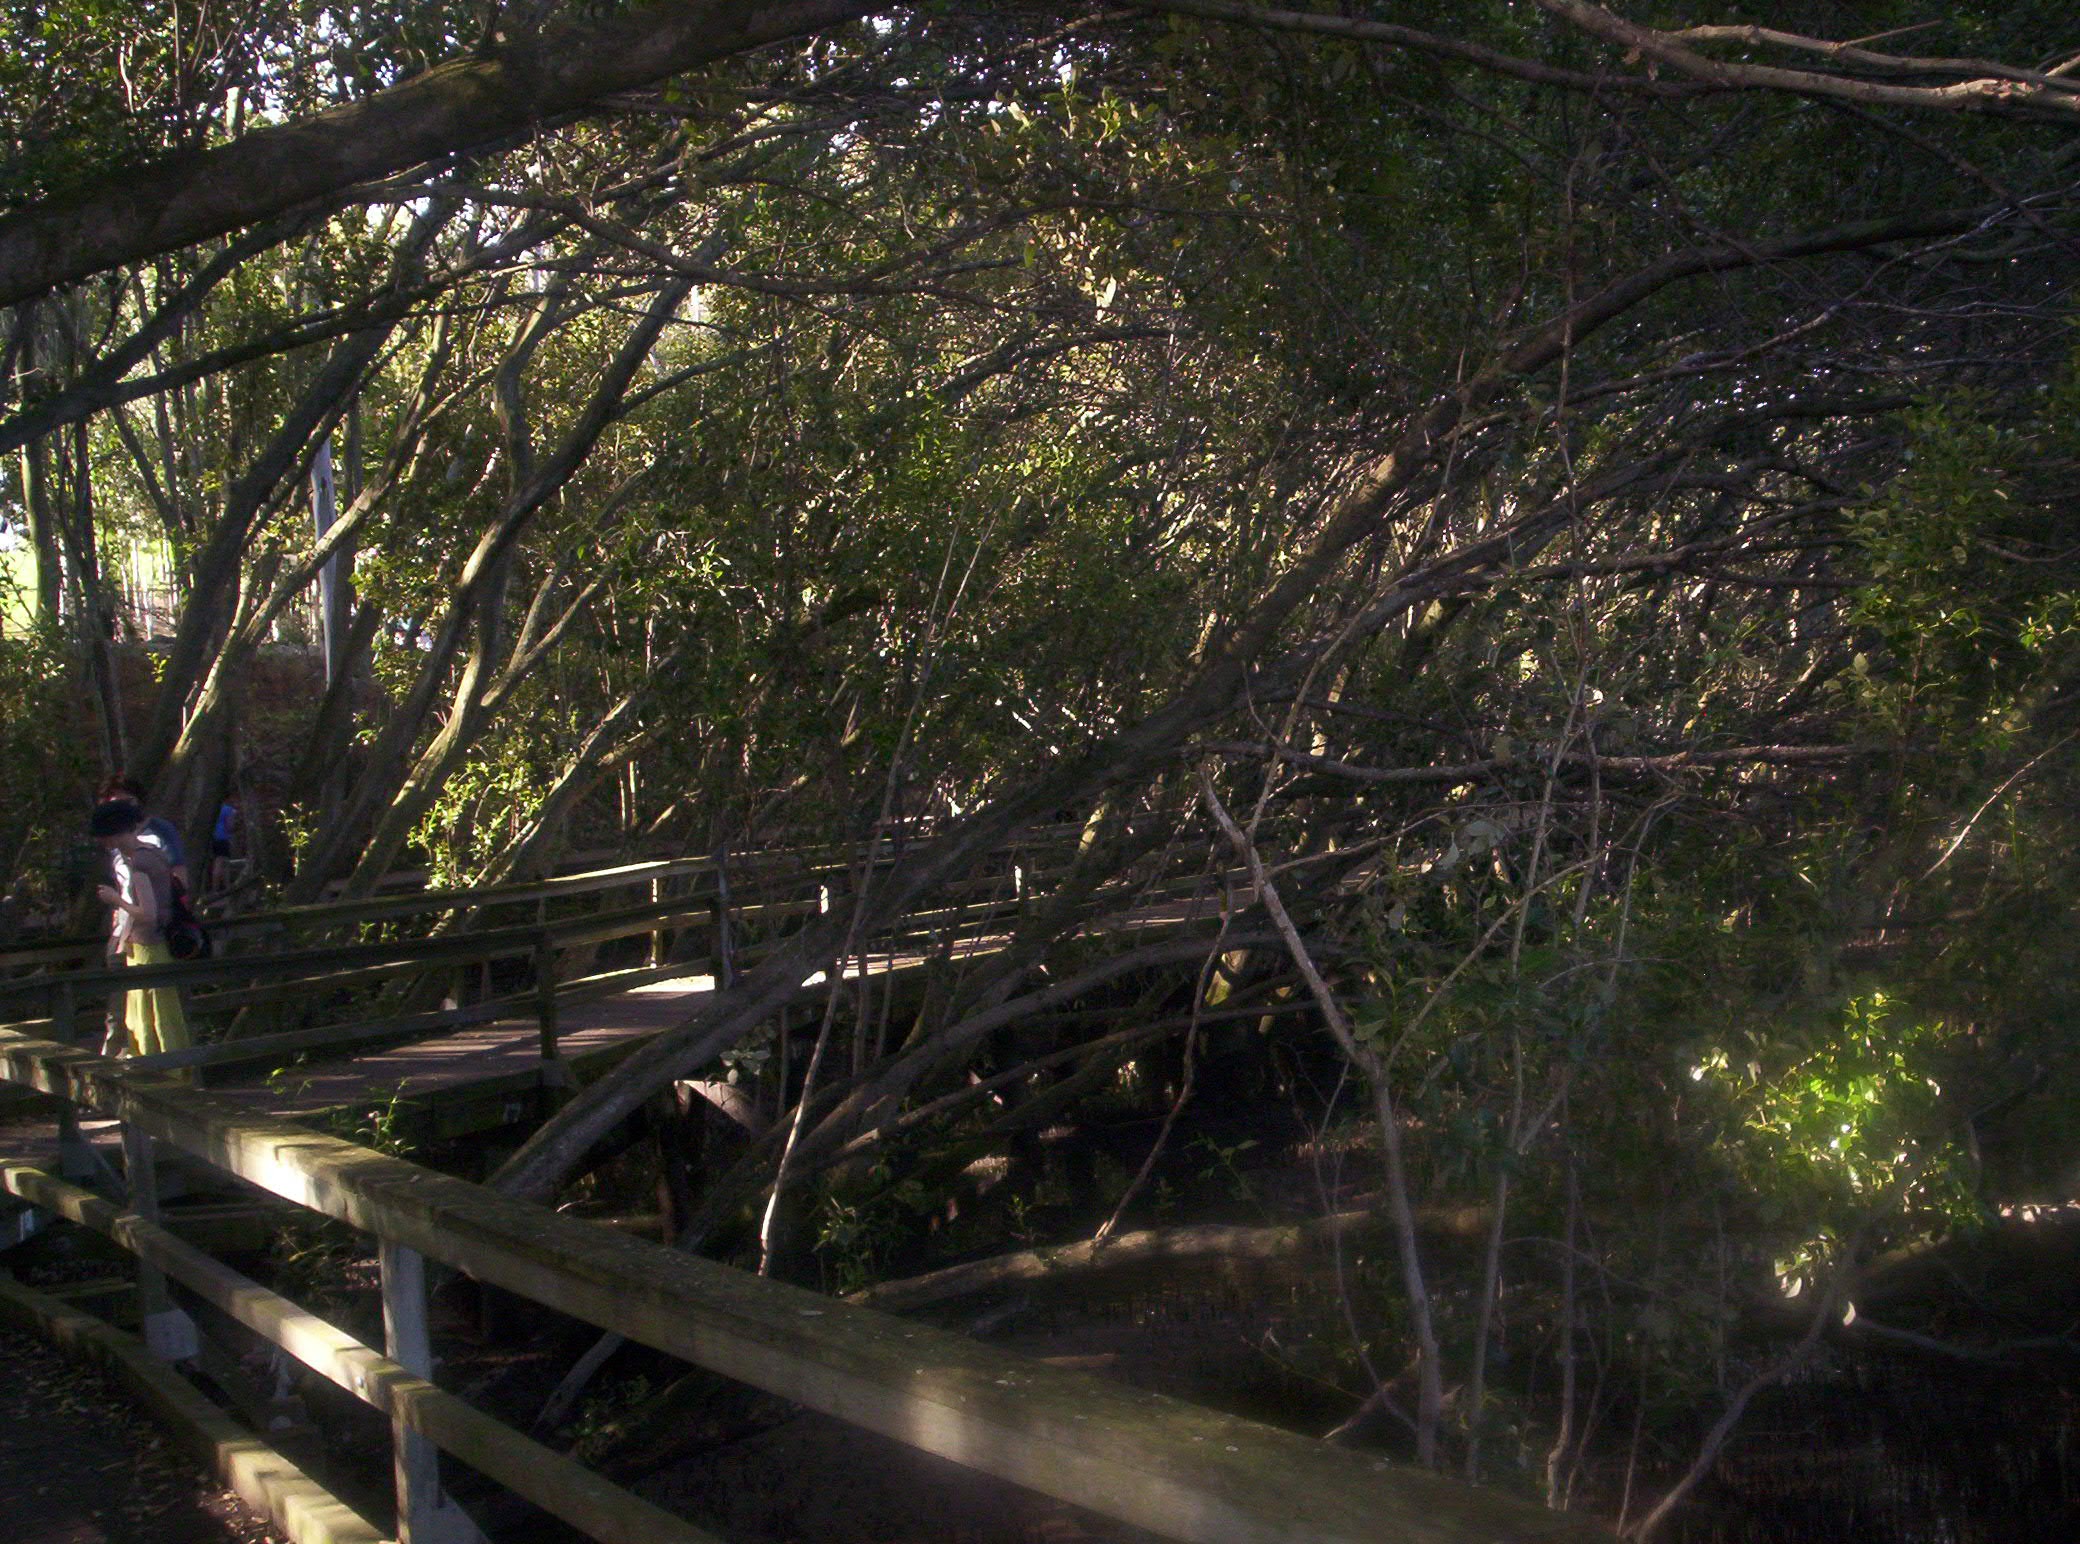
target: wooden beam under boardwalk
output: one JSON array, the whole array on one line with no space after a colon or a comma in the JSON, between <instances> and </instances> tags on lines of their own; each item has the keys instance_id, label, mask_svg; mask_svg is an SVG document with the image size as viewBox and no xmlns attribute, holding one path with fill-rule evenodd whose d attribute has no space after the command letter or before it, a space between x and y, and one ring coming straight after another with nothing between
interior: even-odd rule
<instances>
[{"instance_id":1,"label":"wooden beam under boardwalk","mask_svg":"<svg viewBox=\"0 0 2080 1544\"><path fill-rule=\"evenodd\" d=\"M0 1076L113 1114L260 1187L596 1325L923 1450L1177 1539L1209 1544L1583 1544L1609 1536L1585 1522L1419 1470L1025 1358L613 1232L235 1104L67 1047L0 1031Z\"/></svg>"}]
</instances>

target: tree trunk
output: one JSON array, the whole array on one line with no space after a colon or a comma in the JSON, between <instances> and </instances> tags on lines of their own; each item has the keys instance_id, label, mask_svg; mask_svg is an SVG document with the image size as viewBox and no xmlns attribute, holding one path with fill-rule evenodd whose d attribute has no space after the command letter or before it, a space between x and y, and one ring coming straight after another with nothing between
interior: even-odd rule
<instances>
[{"instance_id":1,"label":"tree trunk","mask_svg":"<svg viewBox=\"0 0 2080 1544\"><path fill-rule=\"evenodd\" d=\"M55 632L61 616L62 571L57 532L50 500L47 444L41 436L24 442L20 450L22 493L28 519L31 552L36 569L35 612L40 624ZM24 307L17 325L21 332L15 385L17 401L27 398L35 367L36 320L34 307Z\"/></svg>"},{"instance_id":2,"label":"tree trunk","mask_svg":"<svg viewBox=\"0 0 2080 1544\"><path fill-rule=\"evenodd\" d=\"M169 772L176 781L229 688L233 669L219 668L192 717L187 706L203 678L230 599L237 591L251 531L314 438L325 432L392 330L387 326L348 338L338 346L264 450L227 491L221 513L195 560L190 586L147 727L133 753L129 771L149 785Z\"/></svg>"},{"instance_id":3,"label":"tree trunk","mask_svg":"<svg viewBox=\"0 0 2080 1544\"><path fill-rule=\"evenodd\" d=\"M491 720L486 697L495 681L506 686L524 661L509 661L503 675L495 670L501 642L505 582L517 543L536 514L567 485L618 412L630 385L693 284L683 277L663 286L615 355L576 422L537 470L530 465L462 568L453 600L410 694L394 713L369 757L337 826L310 859L291 892L296 899L311 899L336 873L351 872L350 894L373 889L462 756ZM502 416L509 416L509 450L518 465L532 462L516 407L519 369L563 315L547 295L501 368ZM454 694L449 722L407 773L409 755L467 635L475 630L478 642Z\"/></svg>"},{"instance_id":4,"label":"tree trunk","mask_svg":"<svg viewBox=\"0 0 2080 1544\"><path fill-rule=\"evenodd\" d=\"M149 784L165 773L176 784L258 641L259 627L227 631L214 661L210 657L227 597L235 594L245 565L251 533L288 478L357 396L361 381L400 322L394 316L341 340L246 472L228 487L219 517L195 559L189 588L145 737L136 750L131 772ZM456 209L453 201L434 200L417 216L390 268L387 289L408 289L423 273L427 252ZM256 610L256 617L268 617L283 597L272 596Z\"/></svg>"},{"instance_id":5,"label":"tree trunk","mask_svg":"<svg viewBox=\"0 0 2080 1544\"><path fill-rule=\"evenodd\" d=\"M79 639L90 682L104 767L112 772L124 766L126 739L119 682L112 645L118 619L101 571L95 522L92 471L85 425L75 427L70 459L72 518L59 524L67 545L74 584Z\"/></svg>"}]
</instances>

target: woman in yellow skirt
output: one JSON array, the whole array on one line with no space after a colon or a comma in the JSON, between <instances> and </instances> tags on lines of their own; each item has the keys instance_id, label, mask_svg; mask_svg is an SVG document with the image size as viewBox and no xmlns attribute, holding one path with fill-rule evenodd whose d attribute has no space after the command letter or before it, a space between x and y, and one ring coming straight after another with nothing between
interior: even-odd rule
<instances>
[{"instance_id":1,"label":"woman in yellow skirt","mask_svg":"<svg viewBox=\"0 0 2080 1544\"><path fill-rule=\"evenodd\" d=\"M173 915L173 879L165 854L138 836L143 820L141 807L128 800L110 800L95 807L89 830L111 854L116 884L99 886L98 897L112 909L108 954L135 966L168 964L173 959L164 938L163 923ZM177 987L168 985L131 990L126 995L126 1021L132 1054L141 1055L186 1048L192 1041Z\"/></svg>"}]
</instances>

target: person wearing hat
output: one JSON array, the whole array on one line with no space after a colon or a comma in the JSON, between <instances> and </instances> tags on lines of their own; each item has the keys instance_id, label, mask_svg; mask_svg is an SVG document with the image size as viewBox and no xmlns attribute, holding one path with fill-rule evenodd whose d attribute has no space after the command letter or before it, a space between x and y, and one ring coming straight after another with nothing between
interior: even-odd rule
<instances>
[{"instance_id":1,"label":"person wearing hat","mask_svg":"<svg viewBox=\"0 0 2080 1544\"><path fill-rule=\"evenodd\" d=\"M134 966L170 963L173 959L164 938L163 923L173 915L173 878L165 853L139 836L144 813L134 801L119 799L98 803L90 818L90 832L111 855L115 884L98 887L98 898L112 909L108 953ZM125 995L125 1019L132 1053L140 1056L187 1047L192 1041L177 987L169 985L133 989Z\"/></svg>"},{"instance_id":2,"label":"person wearing hat","mask_svg":"<svg viewBox=\"0 0 2080 1544\"><path fill-rule=\"evenodd\" d=\"M139 837L144 843L157 847L165 856L172 873L184 888L192 889L183 840L177 827L170 821L150 813L143 785L134 777L116 776L108 779L101 788L98 802L132 802L140 811Z\"/></svg>"}]
</instances>

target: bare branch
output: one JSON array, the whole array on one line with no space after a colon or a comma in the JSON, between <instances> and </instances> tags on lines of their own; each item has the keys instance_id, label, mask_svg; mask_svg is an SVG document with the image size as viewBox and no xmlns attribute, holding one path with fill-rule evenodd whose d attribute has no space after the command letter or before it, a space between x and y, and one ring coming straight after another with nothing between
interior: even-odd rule
<instances>
[{"instance_id":1,"label":"bare branch","mask_svg":"<svg viewBox=\"0 0 2080 1544\"><path fill-rule=\"evenodd\" d=\"M1720 61L1688 48L1685 38L1725 39L1728 34L1755 33L1755 40L1792 41L1795 35L1744 28L1710 28L1665 32L1633 23L1588 0L1536 0L1544 10L1628 52L1628 58L1641 57L1680 71L1699 83L1730 90L1778 90L1804 96L1852 101L1868 106L1891 106L1940 111L1976 111L2069 123L2080 121L2080 94L2071 82L2009 67L1988 65L1976 77L1941 86L1909 86L1851 76ZM1808 39L1795 39L1796 45L1851 63L1881 61L1880 73L1897 74L1907 62ZM1979 68L1974 61L1932 60L1918 66L1929 73L1944 74Z\"/></svg>"},{"instance_id":2,"label":"bare branch","mask_svg":"<svg viewBox=\"0 0 2080 1544\"><path fill-rule=\"evenodd\" d=\"M1270 30L1296 32L1388 46L1419 54L1469 63L1494 73L1538 84L1587 91L1625 91L1659 97L1694 96L1701 88L1681 83L1582 72L1547 65L1455 38L1407 27L1322 12L1307 12L1242 4L1227 0L1124 0L1134 8L1203 18Z\"/></svg>"}]
</instances>

